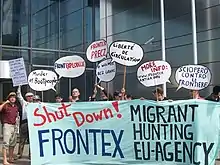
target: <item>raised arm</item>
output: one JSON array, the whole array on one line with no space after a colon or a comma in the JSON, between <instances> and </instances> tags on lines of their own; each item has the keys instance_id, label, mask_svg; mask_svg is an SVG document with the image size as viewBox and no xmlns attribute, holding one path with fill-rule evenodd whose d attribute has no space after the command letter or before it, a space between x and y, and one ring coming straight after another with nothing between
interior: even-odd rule
<instances>
[{"instance_id":1,"label":"raised arm","mask_svg":"<svg viewBox=\"0 0 220 165\"><path fill-rule=\"evenodd\" d=\"M7 101L0 105L0 112L1 112L6 104L9 103L8 99Z\"/></svg>"},{"instance_id":2,"label":"raised arm","mask_svg":"<svg viewBox=\"0 0 220 165\"><path fill-rule=\"evenodd\" d=\"M23 97L21 93L21 86L19 86L17 90L17 97L22 107L26 102Z\"/></svg>"}]
</instances>

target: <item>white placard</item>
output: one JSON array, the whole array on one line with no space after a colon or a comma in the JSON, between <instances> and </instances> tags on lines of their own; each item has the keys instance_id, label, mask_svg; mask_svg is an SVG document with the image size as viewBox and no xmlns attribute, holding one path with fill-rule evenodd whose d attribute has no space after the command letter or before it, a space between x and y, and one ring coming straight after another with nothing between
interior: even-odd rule
<instances>
[{"instance_id":1,"label":"white placard","mask_svg":"<svg viewBox=\"0 0 220 165\"><path fill-rule=\"evenodd\" d=\"M110 59L106 59L108 60L103 61L100 63L99 64L96 69L96 74L100 81L100 82L104 81L102 82L109 82L113 80L116 74L116 66L115 62L111 62L112 60Z\"/></svg>"},{"instance_id":2,"label":"white placard","mask_svg":"<svg viewBox=\"0 0 220 165\"><path fill-rule=\"evenodd\" d=\"M201 90L209 86L209 85L211 81L211 74L210 69L204 66L200 65L185 65L187 66L182 66L179 68L177 70L175 74L175 78L178 85L179 85L177 90L178 90L183 87L183 88L191 90Z\"/></svg>"},{"instance_id":3,"label":"white placard","mask_svg":"<svg viewBox=\"0 0 220 165\"><path fill-rule=\"evenodd\" d=\"M56 72L60 77L58 78L64 77L71 78L75 78L80 76L84 73L86 68L86 64L83 58L75 55L76 56L69 56L63 57L59 59L55 62L54 67Z\"/></svg>"},{"instance_id":4,"label":"white placard","mask_svg":"<svg viewBox=\"0 0 220 165\"><path fill-rule=\"evenodd\" d=\"M90 62L97 62L102 60L106 57L108 49L108 46L106 41L104 40L98 40L100 41L96 41L89 45L89 47L88 47L86 52L87 58Z\"/></svg>"},{"instance_id":5,"label":"white placard","mask_svg":"<svg viewBox=\"0 0 220 165\"><path fill-rule=\"evenodd\" d=\"M139 45L135 43L126 41L115 41L110 45L109 52L110 56L113 60L115 62L125 66L134 66L141 62L144 53L143 48Z\"/></svg>"},{"instance_id":6,"label":"white placard","mask_svg":"<svg viewBox=\"0 0 220 165\"><path fill-rule=\"evenodd\" d=\"M46 70L35 70L31 72L28 77L28 83L31 88L36 91L46 91L51 89L55 91L56 91L54 87L58 81L58 77L56 73L52 71Z\"/></svg>"},{"instance_id":7,"label":"white placard","mask_svg":"<svg viewBox=\"0 0 220 165\"><path fill-rule=\"evenodd\" d=\"M155 86L163 84L167 82L170 82L169 79L171 75L171 66L165 61L150 61L143 64L138 68L137 73L137 77L140 82L141 83L145 86L148 87Z\"/></svg>"},{"instance_id":8,"label":"white placard","mask_svg":"<svg viewBox=\"0 0 220 165\"><path fill-rule=\"evenodd\" d=\"M24 59L22 58L16 58L18 59L9 60L10 73L12 80L14 88L15 86L24 85L28 84L26 70L24 62Z\"/></svg>"}]
</instances>

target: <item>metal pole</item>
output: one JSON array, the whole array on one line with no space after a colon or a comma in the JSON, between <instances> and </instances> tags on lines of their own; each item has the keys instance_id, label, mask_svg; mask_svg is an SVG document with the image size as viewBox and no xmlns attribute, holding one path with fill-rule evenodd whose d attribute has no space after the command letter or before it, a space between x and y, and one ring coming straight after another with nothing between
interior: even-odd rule
<instances>
[{"instance_id":1,"label":"metal pole","mask_svg":"<svg viewBox=\"0 0 220 165\"><path fill-rule=\"evenodd\" d=\"M161 36L162 52L162 60L166 61L165 42L165 28L164 21L165 23L164 16L164 0L160 0L160 4L161 12L160 10L161 16ZM166 83L164 83L163 86L164 95L165 97L167 96Z\"/></svg>"},{"instance_id":2,"label":"metal pole","mask_svg":"<svg viewBox=\"0 0 220 165\"><path fill-rule=\"evenodd\" d=\"M195 4L195 0L191 0L191 5L192 9L191 13L192 11L192 26L193 42L193 54L194 64L198 64L198 60L197 47L197 37L196 22L196 11Z\"/></svg>"}]
</instances>

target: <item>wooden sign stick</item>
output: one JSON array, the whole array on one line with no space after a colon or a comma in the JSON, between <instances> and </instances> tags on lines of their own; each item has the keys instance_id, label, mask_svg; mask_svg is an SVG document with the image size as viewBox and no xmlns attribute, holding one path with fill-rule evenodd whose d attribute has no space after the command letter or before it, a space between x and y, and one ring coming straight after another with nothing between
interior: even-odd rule
<instances>
[{"instance_id":1,"label":"wooden sign stick","mask_svg":"<svg viewBox=\"0 0 220 165\"><path fill-rule=\"evenodd\" d=\"M123 78L123 88L125 91L126 81L126 66L124 66L124 71L123 75L124 73Z\"/></svg>"}]
</instances>

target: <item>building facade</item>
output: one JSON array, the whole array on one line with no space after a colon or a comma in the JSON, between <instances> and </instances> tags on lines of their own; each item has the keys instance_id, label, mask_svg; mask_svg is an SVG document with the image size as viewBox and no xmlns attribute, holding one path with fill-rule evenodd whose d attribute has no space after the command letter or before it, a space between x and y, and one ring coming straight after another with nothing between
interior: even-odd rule
<instances>
[{"instance_id":1,"label":"building facade","mask_svg":"<svg viewBox=\"0 0 220 165\"><path fill-rule=\"evenodd\" d=\"M81 55L85 60L85 50L89 43L99 38L99 23L100 19L99 14L99 1L95 0L0 0L1 4L0 11L0 43L1 47L0 52L0 56L1 60L8 60L19 57L23 57L25 61L27 71L29 74L32 70L41 69L53 70L54 63L58 58L69 55ZM72 79L62 78L56 88L59 93L67 100L72 88L76 87L80 89L82 98L85 99L91 94L94 82L94 64L87 62L87 68L85 74L78 78ZM0 100L5 99L9 91L13 90L11 81L6 79L1 79L0 88L1 93ZM41 93L36 93L42 97L44 101L50 101L54 100L55 93L53 90ZM26 86L22 88L24 94L28 90Z\"/></svg>"},{"instance_id":2,"label":"building facade","mask_svg":"<svg viewBox=\"0 0 220 165\"><path fill-rule=\"evenodd\" d=\"M117 40L129 40L140 44L144 49L144 57L141 63L135 67L127 67L127 80L126 87L127 91L135 96L144 96L147 98L152 98L152 90L155 88L147 88L138 82L136 75L136 71L139 65L150 60L162 60L161 37L160 4L160 0L140 0L136 1L132 0L106 0L104 1L100 1L100 8L101 18L100 24L107 30L100 29L100 33L101 37L106 37L108 43ZM189 93L187 90L181 89L176 93L177 85L174 76L176 69L182 65L193 64L193 44L191 10L191 0L164 0L165 20L166 55L166 60L172 67L171 84L167 83L167 96L173 99L178 99L189 98ZM220 48L220 0L196 0L196 6L197 31L198 53L198 63L205 66L209 67L212 73L212 80L209 87L201 91L201 96L207 96L212 90L213 86L220 84L219 74L217 73L220 66ZM123 75L123 67L118 66L117 71L117 75L112 85L113 89L119 89L122 87ZM149 39L153 39L151 43L145 44Z\"/></svg>"},{"instance_id":3,"label":"building facade","mask_svg":"<svg viewBox=\"0 0 220 165\"><path fill-rule=\"evenodd\" d=\"M79 55L86 59L85 52L86 48L91 42L100 38L106 39L108 43L117 40L129 40L140 44L144 49L144 56L143 60L140 64L150 60L162 60L161 41L160 0L88 0L0 0L1 4L0 17L0 56L1 60L7 60L23 56L28 72L37 69L44 69L53 70L53 63L60 57L68 55ZM193 64L193 45L191 13L191 0L165 0L165 23L166 45L166 59L173 68L173 73L171 77L171 84L167 84L167 96L175 99L188 98L188 91L183 89L176 92L177 86L174 77L175 70L180 66L188 64ZM206 66L210 68L213 76L212 81L209 87L201 92L204 97L210 93L213 86L220 84L220 80L217 73L220 62L220 0L196 0L197 33L198 41L198 63ZM76 87L80 89L82 97L85 101L91 94L95 79L95 64L87 62L87 68L85 74L78 78L72 79L62 78L56 88L66 100L69 96L72 88ZM137 97L143 96L151 99L153 88L147 88L138 82L136 75L136 71L139 65L127 68L126 85L127 92ZM111 92L122 89L123 73L123 66L117 65L117 75L113 82L104 84ZM0 99L4 99L9 91L13 90L11 80L0 79ZM48 91L38 94L42 96L44 101L50 101L54 99L55 91ZM152 42L145 44L151 38ZM29 89L23 88L24 93Z\"/></svg>"}]
</instances>

